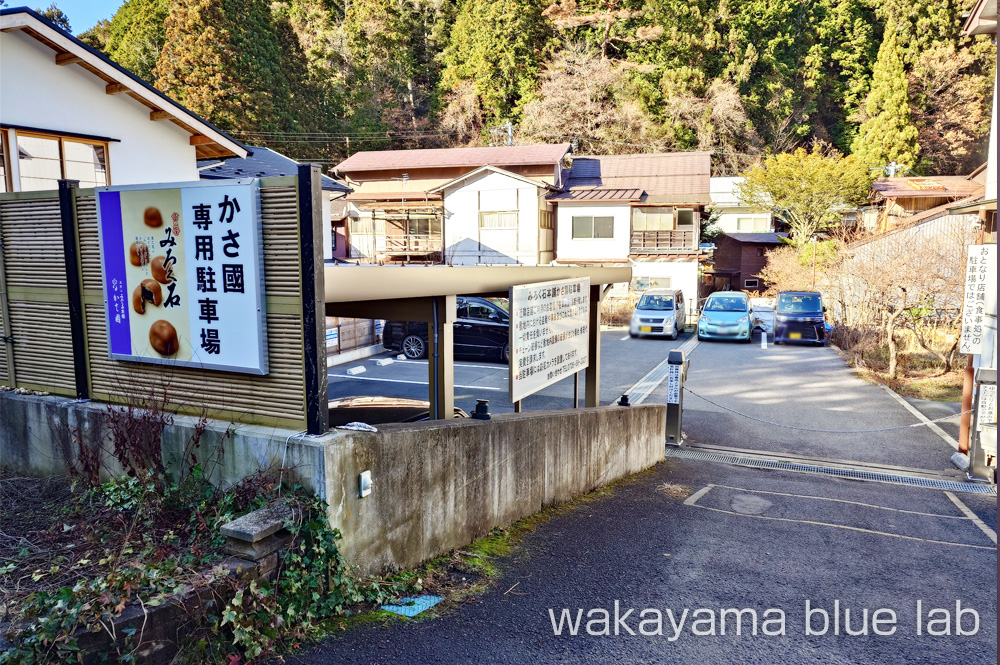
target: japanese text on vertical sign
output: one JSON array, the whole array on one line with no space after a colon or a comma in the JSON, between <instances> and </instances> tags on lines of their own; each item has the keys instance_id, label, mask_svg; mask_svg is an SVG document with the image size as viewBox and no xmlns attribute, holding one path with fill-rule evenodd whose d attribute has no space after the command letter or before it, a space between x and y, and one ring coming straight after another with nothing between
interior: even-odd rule
<instances>
[{"instance_id":1,"label":"japanese text on vertical sign","mask_svg":"<svg viewBox=\"0 0 1000 665\"><path fill-rule=\"evenodd\" d=\"M968 248L962 327L960 341L960 354L982 354L984 336L986 329L986 318L988 314L996 314L996 245L976 245Z\"/></svg>"}]
</instances>

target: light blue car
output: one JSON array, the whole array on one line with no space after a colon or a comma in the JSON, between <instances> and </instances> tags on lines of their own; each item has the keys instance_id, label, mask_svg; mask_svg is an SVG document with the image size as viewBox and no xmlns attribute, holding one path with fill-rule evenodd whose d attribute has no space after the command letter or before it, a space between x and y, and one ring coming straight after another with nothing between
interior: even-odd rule
<instances>
[{"instance_id":1,"label":"light blue car","mask_svg":"<svg viewBox=\"0 0 1000 665\"><path fill-rule=\"evenodd\" d=\"M750 343L753 330L753 310L749 298L745 293L724 291L712 293L706 301L697 325L697 336L699 340L720 339L727 339Z\"/></svg>"}]
</instances>

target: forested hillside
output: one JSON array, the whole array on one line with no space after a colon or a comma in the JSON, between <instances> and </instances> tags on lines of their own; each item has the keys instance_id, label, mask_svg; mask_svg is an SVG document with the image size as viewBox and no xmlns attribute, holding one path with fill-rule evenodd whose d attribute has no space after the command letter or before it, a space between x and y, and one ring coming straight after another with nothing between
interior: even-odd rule
<instances>
[{"instance_id":1,"label":"forested hillside","mask_svg":"<svg viewBox=\"0 0 1000 665\"><path fill-rule=\"evenodd\" d=\"M896 161L921 174L967 172L985 160L996 52L987 37L961 38L961 16L973 3L965 0L609 0L597 2L531 0L128 0L115 15L80 36L224 129L249 142L267 145L297 158L331 162L357 150L480 144L498 140L497 128L510 121L515 142L577 141L579 152L606 153L699 149L716 151L716 172L734 174L759 154L783 152L817 139L862 156L874 167Z\"/></svg>"}]
</instances>

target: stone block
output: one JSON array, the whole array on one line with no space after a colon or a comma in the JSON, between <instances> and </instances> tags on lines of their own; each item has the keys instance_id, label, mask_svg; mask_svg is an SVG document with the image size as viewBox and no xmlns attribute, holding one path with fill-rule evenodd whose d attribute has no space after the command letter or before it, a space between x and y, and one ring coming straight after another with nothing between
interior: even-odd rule
<instances>
[{"instance_id":1,"label":"stone block","mask_svg":"<svg viewBox=\"0 0 1000 665\"><path fill-rule=\"evenodd\" d=\"M286 504L279 502L247 514L224 525L220 528L220 533L230 539L253 543L261 540L281 530L285 524L293 515L292 509Z\"/></svg>"}]
</instances>

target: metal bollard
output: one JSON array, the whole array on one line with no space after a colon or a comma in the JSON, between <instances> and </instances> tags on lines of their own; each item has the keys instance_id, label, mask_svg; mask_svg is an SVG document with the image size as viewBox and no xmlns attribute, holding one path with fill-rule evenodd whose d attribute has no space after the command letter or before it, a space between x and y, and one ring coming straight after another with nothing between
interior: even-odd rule
<instances>
[{"instance_id":1,"label":"metal bollard","mask_svg":"<svg viewBox=\"0 0 1000 665\"><path fill-rule=\"evenodd\" d=\"M686 378L688 362L685 357L683 351L675 349L670 351L668 355L666 433L666 445L681 446L682 440L683 383Z\"/></svg>"}]
</instances>

